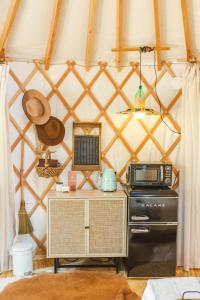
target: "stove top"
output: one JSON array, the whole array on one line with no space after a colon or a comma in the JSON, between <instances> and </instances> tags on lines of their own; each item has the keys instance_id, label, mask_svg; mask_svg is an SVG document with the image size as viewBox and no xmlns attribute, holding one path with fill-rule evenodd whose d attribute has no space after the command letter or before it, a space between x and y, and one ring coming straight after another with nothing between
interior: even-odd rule
<instances>
[{"instance_id":1,"label":"stove top","mask_svg":"<svg viewBox=\"0 0 200 300\"><path fill-rule=\"evenodd\" d=\"M173 190L168 187L156 187L158 188L152 187L131 187L126 185L125 184L124 189L126 193L129 197L135 197L139 196L148 197L178 197L178 196L177 192Z\"/></svg>"}]
</instances>

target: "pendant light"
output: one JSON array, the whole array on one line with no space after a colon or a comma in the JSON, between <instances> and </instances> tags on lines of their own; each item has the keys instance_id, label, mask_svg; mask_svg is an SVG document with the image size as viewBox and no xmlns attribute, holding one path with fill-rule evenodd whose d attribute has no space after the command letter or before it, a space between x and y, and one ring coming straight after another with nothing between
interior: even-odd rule
<instances>
[{"instance_id":1,"label":"pendant light","mask_svg":"<svg viewBox=\"0 0 200 300\"><path fill-rule=\"evenodd\" d=\"M142 85L141 76L141 48L140 51L140 73L139 71L140 77L140 81L139 86L134 98L134 116L136 119L140 119L144 118L145 114L145 106L144 93Z\"/></svg>"},{"instance_id":2,"label":"pendant light","mask_svg":"<svg viewBox=\"0 0 200 300\"><path fill-rule=\"evenodd\" d=\"M153 109L145 107L145 103L146 101L142 84L141 76L142 72L141 73L142 61L142 52L150 52L150 50L148 50L153 48L147 47L140 47L140 63L139 65L140 69L139 76L140 80L138 89L134 97L134 99L133 108L128 109L124 111L118 112L121 114L133 114L133 116L137 119L142 119L146 116L144 115L159 115L160 113L154 111Z\"/></svg>"}]
</instances>

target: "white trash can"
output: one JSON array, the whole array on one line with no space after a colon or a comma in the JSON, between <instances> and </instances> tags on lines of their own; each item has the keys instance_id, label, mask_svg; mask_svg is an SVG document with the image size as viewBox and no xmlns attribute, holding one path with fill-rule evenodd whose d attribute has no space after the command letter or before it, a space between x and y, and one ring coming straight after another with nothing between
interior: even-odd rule
<instances>
[{"instance_id":1,"label":"white trash can","mask_svg":"<svg viewBox=\"0 0 200 300\"><path fill-rule=\"evenodd\" d=\"M21 277L31 275L33 271L32 256L33 247L31 243L29 242L16 242L12 247L11 252L13 264L13 273L15 276L19 276Z\"/></svg>"}]
</instances>

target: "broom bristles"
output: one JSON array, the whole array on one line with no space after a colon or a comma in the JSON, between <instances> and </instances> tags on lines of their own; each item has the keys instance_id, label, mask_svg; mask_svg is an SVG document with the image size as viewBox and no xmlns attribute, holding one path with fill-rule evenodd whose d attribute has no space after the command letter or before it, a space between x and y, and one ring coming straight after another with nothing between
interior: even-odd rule
<instances>
[{"instance_id":1,"label":"broom bristles","mask_svg":"<svg viewBox=\"0 0 200 300\"><path fill-rule=\"evenodd\" d=\"M19 213L19 229L18 233L21 234L25 234L32 233L33 231L33 227L31 223L30 219L26 211L25 206L21 206Z\"/></svg>"}]
</instances>

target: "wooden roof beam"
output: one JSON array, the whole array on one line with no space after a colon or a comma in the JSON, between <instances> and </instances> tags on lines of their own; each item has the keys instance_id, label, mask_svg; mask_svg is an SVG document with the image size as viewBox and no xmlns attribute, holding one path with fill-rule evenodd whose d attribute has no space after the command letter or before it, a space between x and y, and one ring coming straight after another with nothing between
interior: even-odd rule
<instances>
[{"instance_id":1,"label":"wooden roof beam","mask_svg":"<svg viewBox=\"0 0 200 300\"><path fill-rule=\"evenodd\" d=\"M161 57L159 47L160 49L160 37L159 20L159 15L158 4L158 0L154 0L154 23L155 29L156 45L157 49L156 54L157 62L157 66L158 70L161 70Z\"/></svg>"},{"instance_id":2,"label":"wooden roof beam","mask_svg":"<svg viewBox=\"0 0 200 300\"><path fill-rule=\"evenodd\" d=\"M117 27L116 38L117 36L116 43L116 47L120 49L122 48L123 38L123 0L117 0ZM121 71L121 66L122 62L123 52L120 51L116 53L116 64L118 71Z\"/></svg>"},{"instance_id":3,"label":"wooden roof beam","mask_svg":"<svg viewBox=\"0 0 200 300\"><path fill-rule=\"evenodd\" d=\"M189 22L187 8L186 0L181 0L182 17L183 19L184 34L185 38L186 55L187 62L188 61L190 61L191 55L191 50L190 37L189 26Z\"/></svg>"},{"instance_id":4,"label":"wooden roof beam","mask_svg":"<svg viewBox=\"0 0 200 300\"><path fill-rule=\"evenodd\" d=\"M11 30L12 26L14 22L15 17L20 3L20 0L12 0L11 4L9 8L8 14L4 26L0 39L0 55L3 54L5 48L7 43L9 34Z\"/></svg>"},{"instance_id":5,"label":"wooden roof beam","mask_svg":"<svg viewBox=\"0 0 200 300\"><path fill-rule=\"evenodd\" d=\"M112 48L112 52L129 52L136 51L140 51L140 47L123 47L121 48ZM159 47L154 47L155 51L166 51L170 50L170 47L166 46L161 46Z\"/></svg>"},{"instance_id":6,"label":"wooden roof beam","mask_svg":"<svg viewBox=\"0 0 200 300\"><path fill-rule=\"evenodd\" d=\"M44 62L45 64L45 69L48 70L51 62L51 59L53 51L56 35L60 13L61 12L62 0L54 0L54 8L52 17L51 24L48 41Z\"/></svg>"},{"instance_id":7,"label":"wooden roof beam","mask_svg":"<svg viewBox=\"0 0 200 300\"><path fill-rule=\"evenodd\" d=\"M93 44L94 29L95 19L96 4L96 0L90 0L89 9L88 26L87 37L86 48L85 61L86 71L89 71L91 63L92 50Z\"/></svg>"}]
</instances>

